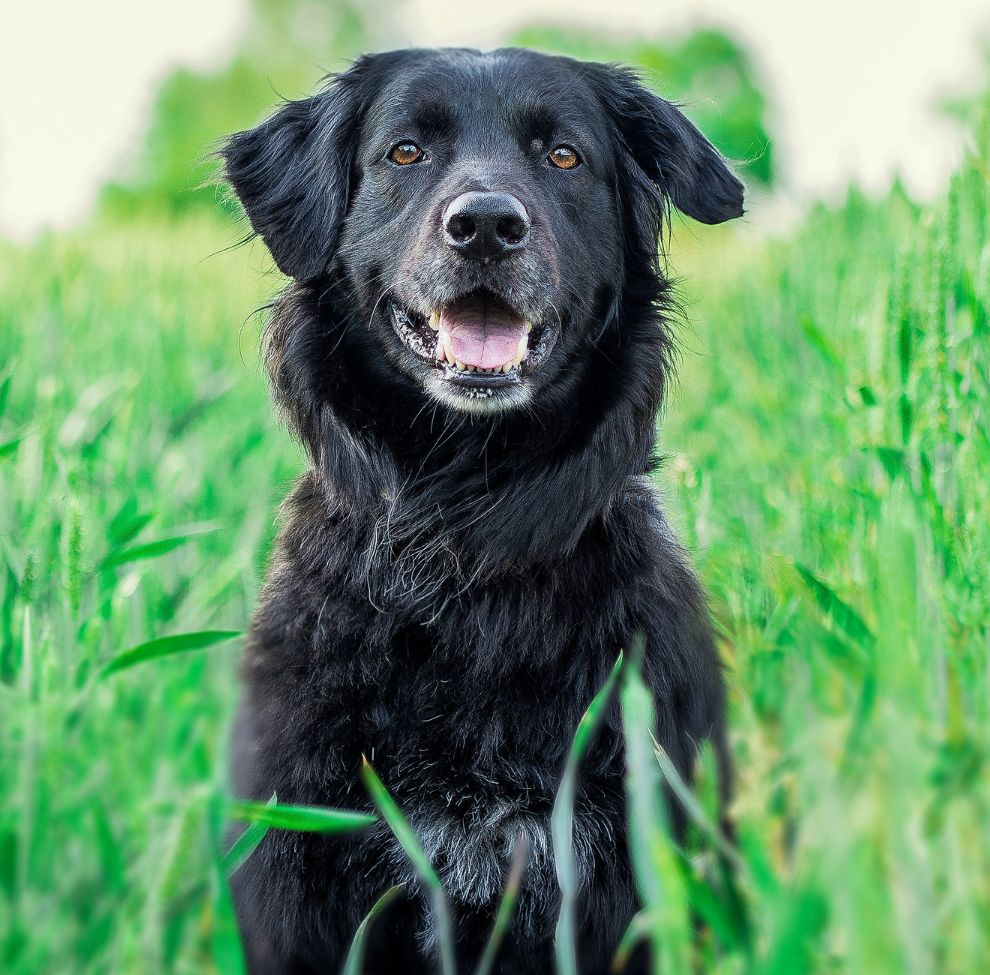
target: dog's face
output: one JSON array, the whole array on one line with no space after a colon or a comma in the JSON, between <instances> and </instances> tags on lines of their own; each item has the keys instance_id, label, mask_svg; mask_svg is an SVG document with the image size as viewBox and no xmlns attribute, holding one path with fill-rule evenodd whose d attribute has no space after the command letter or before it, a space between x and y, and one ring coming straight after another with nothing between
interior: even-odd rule
<instances>
[{"instance_id":1,"label":"dog's face","mask_svg":"<svg viewBox=\"0 0 990 975\"><path fill-rule=\"evenodd\" d=\"M576 352L621 318L621 303L656 274L657 237L667 202L707 223L719 222L742 213L742 187L702 135L675 109L622 70L514 49L485 53L459 50L395 52L364 58L313 98L287 105L256 129L233 137L224 151L228 177L281 269L298 280L342 292L356 320L369 327L391 368L448 408L476 413L522 408L572 377Z\"/></svg>"}]
</instances>

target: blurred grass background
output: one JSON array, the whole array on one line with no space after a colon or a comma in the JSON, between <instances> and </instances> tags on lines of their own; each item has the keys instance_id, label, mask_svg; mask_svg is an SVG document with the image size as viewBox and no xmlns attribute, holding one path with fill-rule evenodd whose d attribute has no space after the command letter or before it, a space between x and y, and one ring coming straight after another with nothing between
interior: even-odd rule
<instances>
[{"instance_id":1,"label":"blurred grass background","mask_svg":"<svg viewBox=\"0 0 990 975\"><path fill-rule=\"evenodd\" d=\"M711 592L731 685L742 905L690 945L699 970L724 973L977 973L990 971L990 355L990 93L955 106L972 133L971 152L939 200L919 207L896 184L885 199L869 200L852 190L841 207L816 206L784 240L678 222L669 255L687 307L681 377L661 428L661 490ZM258 308L281 283L260 244L228 251L244 231L195 162L216 136L252 124L279 94L298 97L328 66L328 51L347 57L377 37L365 6L259 3L253 28L230 68L209 77L180 71L164 85L136 177L107 190L88 225L20 247L0 243L0 971L8 975L225 971L222 904L201 882L211 870L210 797L224 790L228 726L236 698L236 642L101 677L100 667L126 647L175 632L243 628L252 610L274 530L274 508L303 464L300 452L273 420L258 362ZM689 111L754 184L772 186L775 175L766 96L743 48L714 32L650 42L535 28L519 37L540 47L641 63L667 96L690 99ZM702 838L694 836L693 876L724 900ZM707 763L698 789L710 806L713 785Z\"/></svg>"}]
</instances>

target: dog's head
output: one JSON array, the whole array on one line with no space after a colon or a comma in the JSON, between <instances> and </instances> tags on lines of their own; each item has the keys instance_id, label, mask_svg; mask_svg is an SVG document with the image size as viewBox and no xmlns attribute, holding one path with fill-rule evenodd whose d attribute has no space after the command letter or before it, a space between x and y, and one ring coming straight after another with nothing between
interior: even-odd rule
<instances>
[{"instance_id":1,"label":"dog's head","mask_svg":"<svg viewBox=\"0 0 990 975\"><path fill-rule=\"evenodd\" d=\"M653 302L658 295L657 241L668 204L705 223L717 223L742 214L743 188L708 141L673 105L657 97L621 68L509 49L486 53L466 50L402 51L364 57L311 98L286 104L258 128L232 136L223 150L228 178L282 272L322 292L343 292L356 320L369 328L394 373L417 385L434 401L468 413L498 412L532 404L555 385L566 384L575 353L621 319L623 301Z\"/></svg>"}]
</instances>

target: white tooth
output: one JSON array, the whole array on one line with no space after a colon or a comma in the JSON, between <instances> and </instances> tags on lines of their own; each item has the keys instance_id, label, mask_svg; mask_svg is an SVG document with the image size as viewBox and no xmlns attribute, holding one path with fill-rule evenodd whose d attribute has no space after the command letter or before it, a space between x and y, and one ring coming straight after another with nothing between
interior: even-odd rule
<instances>
[{"instance_id":1,"label":"white tooth","mask_svg":"<svg viewBox=\"0 0 990 975\"><path fill-rule=\"evenodd\" d=\"M437 331L439 330L439 326L440 310L434 310L431 314L429 321L429 325L432 330Z\"/></svg>"},{"instance_id":2,"label":"white tooth","mask_svg":"<svg viewBox=\"0 0 990 975\"><path fill-rule=\"evenodd\" d=\"M507 363L503 365L501 371L504 373L509 373L513 367L513 363Z\"/></svg>"},{"instance_id":3,"label":"white tooth","mask_svg":"<svg viewBox=\"0 0 990 975\"><path fill-rule=\"evenodd\" d=\"M527 354L528 348L528 336L524 334L519 341L515 358L514 357L513 365L517 365L523 361Z\"/></svg>"},{"instance_id":4,"label":"white tooth","mask_svg":"<svg viewBox=\"0 0 990 975\"><path fill-rule=\"evenodd\" d=\"M452 364L454 363L455 359L451 346L450 336L448 332L442 332L442 346L444 354L443 358L447 359Z\"/></svg>"},{"instance_id":5,"label":"white tooth","mask_svg":"<svg viewBox=\"0 0 990 975\"><path fill-rule=\"evenodd\" d=\"M526 324L526 332L529 333L532 331L532 323L531 323L527 321Z\"/></svg>"},{"instance_id":6,"label":"white tooth","mask_svg":"<svg viewBox=\"0 0 990 975\"><path fill-rule=\"evenodd\" d=\"M464 364L459 361L455 360L455 365L458 371L465 371L466 367Z\"/></svg>"}]
</instances>

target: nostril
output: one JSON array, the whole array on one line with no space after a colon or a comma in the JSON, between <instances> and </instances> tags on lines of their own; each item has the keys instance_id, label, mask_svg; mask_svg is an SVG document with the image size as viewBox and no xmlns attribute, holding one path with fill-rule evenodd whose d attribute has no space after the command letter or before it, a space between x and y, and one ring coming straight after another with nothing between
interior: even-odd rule
<instances>
[{"instance_id":1,"label":"nostril","mask_svg":"<svg viewBox=\"0 0 990 975\"><path fill-rule=\"evenodd\" d=\"M471 215L465 214L454 214L448 220L445 228L448 235L457 243L465 243L471 240L477 232L477 226L475 221Z\"/></svg>"},{"instance_id":2,"label":"nostril","mask_svg":"<svg viewBox=\"0 0 990 975\"><path fill-rule=\"evenodd\" d=\"M529 222L521 219L515 215L504 217L497 222L495 230L497 238L507 246L516 246L523 242L529 232Z\"/></svg>"},{"instance_id":3,"label":"nostril","mask_svg":"<svg viewBox=\"0 0 990 975\"><path fill-rule=\"evenodd\" d=\"M497 259L526 247L530 229L530 217L521 201L510 193L491 191L468 191L459 195L448 204L442 215L441 222L445 244L470 259L485 260Z\"/></svg>"}]
</instances>

